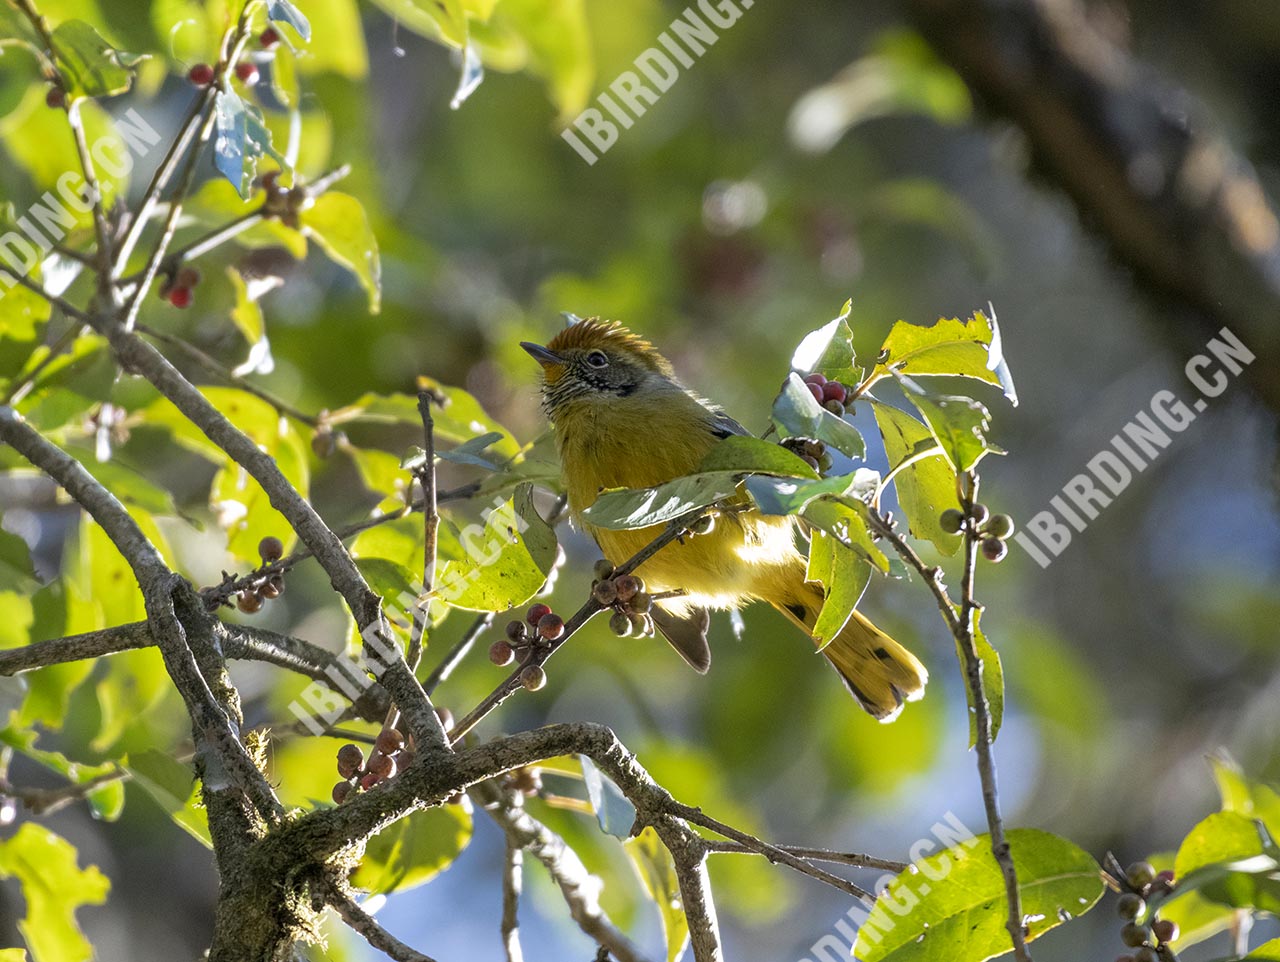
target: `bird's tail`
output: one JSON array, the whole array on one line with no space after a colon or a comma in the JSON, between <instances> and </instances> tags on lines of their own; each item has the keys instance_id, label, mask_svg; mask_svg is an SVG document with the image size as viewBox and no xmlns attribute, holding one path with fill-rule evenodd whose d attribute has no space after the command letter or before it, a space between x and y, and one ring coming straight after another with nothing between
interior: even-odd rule
<instances>
[{"instance_id":1,"label":"bird's tail","mask_svg":"<svg viewBox=\"0 0 1280 962\"><path fill-rule=\"evenodd\" d=\"M821 652L840 675L846 686L864 710L884 723L891 721L900 713L905 701L913 701L922 697L928 677L927 668L910 652L855 610L848 622ZM811 635L824 599L821 587L805 581L796 596L781 604L773 602L775 607Z\"/></svg>"}]
</instances>

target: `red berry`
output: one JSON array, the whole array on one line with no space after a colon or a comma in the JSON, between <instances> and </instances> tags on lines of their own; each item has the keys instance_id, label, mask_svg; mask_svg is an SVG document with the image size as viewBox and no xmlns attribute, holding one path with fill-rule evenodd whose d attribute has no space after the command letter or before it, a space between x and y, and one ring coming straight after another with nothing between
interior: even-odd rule
<instances>
[{"instance_id":1,"label":"red berry","mask_svg":"<svg viewBox=\"0 0 1280 962\"><path fill-rule=\"evenodd\" d=\"M489 657L491 662L495 665L501 667L510 664L514 659L514 653L512 645L505 641L499 640L492 643L489 652Z\"/></svg>"},{"instance_id":2,"label":"red berry","mask_svg":"<svg viewBox=\"0 0 1280 962\"><path fill-rule=\"evenodd\" d=\"M824 400L824 386L810 382L806 384L811 394L817 402L821 404Z\"/></svg>"},{"instance_id":3,"label":"red berry","mask_svg":"<svg viewBox=\"0 0 1280 962\"><path fill-rule=\"evenodd\" d=\"M1163 883L1171 886L1175 877L1175 873L1171 870L1163 870L1158 873L1155 881L1159 883Z\"/></svg>"},{"instance_id":4,"label":"red berry","mask_svg":"<svg viewBox=\"0 0 1280 962\"><path fill-rule=\"evenodd\" d=\"M364 758L362 750L356 744L345 744L337 751L337 768L339 775L345 778L350 778L355 775L363 768Z\"/></svg>"},{"instance_id":5,"label":"red berry","mask_svg":"<svg viewBox=\"0 0 1280 962\"><path fill-rule=\"evenodd\" d=\"M542 618L546 615L551 613L551 609L547 604L538 603L531 606L528 610L526 615L526 619L529 624L536 627Z\"/></svg>"},{"instance_id":6,"label":"red berry","mask_svg":"<svg viewBox=\"0 0 1280 962\"><path fill-rule=\"evenodd\" d=\"M538 626L538 632L545 640L552 641L558 639L564 634L565 626L563 619L553 613L548 613L539 620Z\"/></svg>"},{"instance_id":7,"label":"red berry","mask_svg":"<svg viewBox=\"0 0 1280 962\"><path fill-rule=\"evenodd\" d=\"M824 386L827 382L827 378L822 374L817 371L806 376L803 380L808 384L815 384L819 386Z\"/></svg>"},{"instance_id":8,"label":"red berry","mask_svg":"<svg viewBox=\"0 0 1280 962\"><path fill-rule=\"evenodd\" d=\"M823 401L836 401L843 404L846 401L848 394L846 386L839 382L828 382L823 387Z\"/></svg>"},{"instance_id":9,"label":"red berry","mask_svg":"<svg viewBox=\"0 0 1280 962\"><path fill-rule=\"evenodd\" d=\"M193 300L192 290L187 287L174 286L168 293L168 301L175 307L182 309L189 307Z\"/></svg>"},{"instance_id":10,"label":"red berry","mask_svg":"<svg viewBox=\"0 0 1280 962\"><path fill-rule=\"evenodd\" d=\"M380 780L379 776L372 772L368 772L360 778L359 782L361 789L368 790L375 786Z\"/></svg>"},{"instance_id":11,"label":"red berry","mask_svg":"<svg viewBox=\"0 0 1280 962\"><path fill-rule=\"evenodd\" d=\"M259 44L265 49L269 49L279 44L281 38L279 33L273 28L267 28L259 37Z\"/></svg>"},{"instance_id":12,"label":"red berry","mask_svg":"<svg viewBox=\"0 0 1280 962\"><path fill-rule=\"evenodd\" d=\"M393 755L401 749L405 743L404 736L397 730L393 728L389 729L384 728L377 737L375 743L376 748L385 755Z\"/></svg>"},{"instance_id":13,"label":"red berry","mask_svg":"<svg viewBox=\"0 0 1280 962\"><path fill-rule=\"evenodd\" d=\"M375 754L370 759L368 764L369 772L374 775L379 779L388 779L393 777L396 773L396 764L393 758L384 754Z\"/></svg>"},{"instance_id":14,"label":"red berry","mask_svg":"<svg viewBox=\"0 0 1280 962\"><path fill-rule=\"evenodd\" d=\"M191 83L200 87L205 87L212 83L215 77L214 69L208 64L201 63L192 67L188 74L188 78Z\"/></svg>"},{"instance_id":15,"label":"red berry","mask_svg":"<svg viewBox=\"0 0 1280 962\"><path fill-rule=\"evenodd\" d=\"M632 575L624 575L615 579L614 583L617 597L621 602L628 602L639 592L643 590L644 586L642 580Z\"/></svg>"},{"instance_id":16,"label":"red berry","mask_svg":"<svg viewBox=\"0 0 1280 962\"><path fill-rule=\"evenodd\" d=\"M66 104L66 95L64 90L58 86L51 86L46 93L46 103L48 107L58 109L64 108Z\"/></svg>"},{"instance_id":17,"label":"red berry","mask_svg":"<svg viewBox=\"0 0 1280 962\"><path fill-rule=\"evenodd\" d=\"M250 62L245 61L237 64L235 68L236 77L242 82L248 86L252 86L258 82L259 76L259 72L257 66Z\"/></svg>"}]
</instances>

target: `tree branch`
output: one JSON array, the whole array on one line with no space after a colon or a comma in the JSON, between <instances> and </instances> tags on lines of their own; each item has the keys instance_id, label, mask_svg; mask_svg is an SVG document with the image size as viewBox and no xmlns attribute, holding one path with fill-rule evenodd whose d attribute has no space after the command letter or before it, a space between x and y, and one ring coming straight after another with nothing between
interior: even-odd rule
<instances>
[{"instance_id":1,"label":"tree branch","mask_svg":"<svg viewBox=\"0 0 1280 962\"><path fill-rule=\"evenodd\" d=\"M382 928L380 924L359 905L350 894L344 892L332 885L327 894L328 902L345 922L374 948L397 962L436 962L432 958L410 947Z\"/></svg>"},{"instance_id":2,"label":"tree branch","mask_svg":"<svg viewBox=\"0 0 1280 962\"><path fill-rule=\"evenodd\" d=\"M519 935L518 909L522 888L523 850L508 839L504 859L503 884L503 902L501 922L501 932L504 948L508 962L524 962L523 953Z\"/></svg>"}]
</instances>

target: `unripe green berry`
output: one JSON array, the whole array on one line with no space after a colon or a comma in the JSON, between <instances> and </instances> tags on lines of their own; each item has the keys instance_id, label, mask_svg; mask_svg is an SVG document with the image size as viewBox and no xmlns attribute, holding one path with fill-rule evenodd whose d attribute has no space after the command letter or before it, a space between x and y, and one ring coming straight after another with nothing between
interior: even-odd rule
<instances>
[{"instance_id":1,"label":"unripe green berry","mask_svg":"<svg viewBox=\"0 0 1280 962\"><path fill-rule=\"evenodd\" d=\"M827 400L822 404L826 410L836 416L842 418L846 412L845 405L839 401L833 400Z\"/></svg>"},{"instance_id":2,"label":"unripe green berry","mask_svg":"<svg viewBox=\"0 0 1280 962\"><path fill-rule=\"evenodd\" d=\"M1009 538L1015 530L1014 520L1007 514L996 514L991 517L984 529L984 533L992 537L1004 540Z\"/></svg>"},{"instance_id":3,"label":"unripe green berry","mask_svg":"<svg viewBox=\"0 0 1280 962\"><path fill-rule=\"evenodd\" d=\"M520 681L524 688L529 691L537 691L541 689L545 686L547 680L545 671L540 666L534 665L528 665L522 671L520 675Z\"/></svg>"},{"instance_id":4,"label":"unripe green berry","mask_svg":"<svg viewBox=\"0 0 1280 962\"><path fill-rule=\"evenodd\" d=\"M616 635L620 637L628 637L632 632L632 625L630 617L626 613L620 612L616 612L610 617L609 624L610 629Z\"/></svg>"},{"instance_id":5,"label":"unripe green berry","mask_svg":"<svg viewBox=\"0 0 1280 962\"><path fill-rule=\"evenodd\" d=\"M1126 879L1131 888L1140 891L1153 882L1157 876L1157 872L1149 862L1140 861L1131 864L1126 870Z\"/></svg>"},{"instance_id":6,"label":"unripe green berry","mask_svg":"<svg viewBox=\"0 0 1280 962\"><path fill-rule=\"evenodd\" d=\"M643 614L648 612L651 608L653 603L650 595L647 592L641 591L633 595L628 604L631 611Z\"/></svg>"},{"instance_id":7,"label":"unripe green berry","mask_svg":"<svg viewBox=\"0 0 1280 962\"><path fill-rule=\"evenodd\" d=\"M944 532L951 534L957 534L962 530L965 522L965 516L959 509L947 509L941 515L939 519L939 523Z\"/></svg>"},{"instance_id":8,"label":"unripe green berry","mask_svg":"<svg viewBox=\"0 0 1280 962\"><path fill-rule=\"evenodd\" d=\"M601 581L612 578L615 568L613 564L606 559L603 558L596 561L593 567L593 573L595 578Z\"/></svg>"},{"instance_id":9,"label":"unripe green berry","mask_svg":"<svg viewBox=\"0 0 1280 962\"><path fill-rule=\"evenodd\" d=\"M1121 895L1117 903L1117 911L1121 919L1132 920L1141 915L1145 908L1145 902L1143 898L1135 893L1128 892Z\"/></svg>"},{"instance_id":10,"label":"unripe green berry","mask_svg":"<svg viewBox=\"0 0 1280 962\"><path fill-rule=\"evenodd\" d=\"M1129 922L1121 929L1121 939L1124 944L1135 948L1147 944L1152 931L1145 925L1139 925L1134 922Z\"/></svg>"}]
</instances>

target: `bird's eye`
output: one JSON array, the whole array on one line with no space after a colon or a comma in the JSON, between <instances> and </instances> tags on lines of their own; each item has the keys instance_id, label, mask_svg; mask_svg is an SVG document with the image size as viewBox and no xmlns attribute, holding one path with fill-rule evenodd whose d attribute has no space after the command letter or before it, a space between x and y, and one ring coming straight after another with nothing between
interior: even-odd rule
<instances>
[{"instance_id":1,"label":"bird's eye","mask_svg":"<svg viewBox=\"0 0 1280 962\"><path fill-rule=\"evenodd\" d=\"M587 363L594 368L601 369L606 367L610 364L607 356L603 351L595 350L589 353L586 357Z\"/></svg>"}]
</instances>

